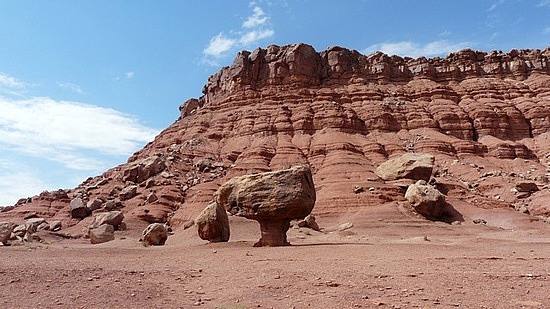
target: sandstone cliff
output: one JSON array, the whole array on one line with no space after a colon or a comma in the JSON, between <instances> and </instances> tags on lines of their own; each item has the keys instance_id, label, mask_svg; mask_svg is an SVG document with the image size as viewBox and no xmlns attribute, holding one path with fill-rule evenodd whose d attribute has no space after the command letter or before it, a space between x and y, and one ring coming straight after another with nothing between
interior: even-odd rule
<instances>
[{"instance_id":1,"label":"sandstone cliff","mask_svg":"<svg viewBox=\"0 0 550 309\"><path fill-rule=\"evenodd\" d=\"M0 216L16 218L34 212L38 215L64 220L65 226L77 224L78 220L69 218L68 202L77 195L104 208L122 209L126 217L152 222L168 222L176 226L195 216L208 204L219 185L235 175L286 168L295 163L306 163L312 167L317 191L317 203L313 213L322 215L365 212L372 206L403 201L404 187L381 181L372 171L389 158L408 152L431 153L437 157L435 175L450 203L462 204L480 208L514 208L535 215L550 216L548 181L550 156L550 50L513 50L507 53L464 50L453 53L444 58L404 58L377 53L368 56L336 46L320 53L305 43L239 52L233 64L210 77L200 98L187 100L180 108L180 117L143 149L134 154L127 163L88 180L73 190L45 193L19 202L16 207ZM527 193L516 190L516 184L526 182L535 184L541 190ZM354 185L369 188L356 194L353 189Z\"/></svg>"}]
</instances>

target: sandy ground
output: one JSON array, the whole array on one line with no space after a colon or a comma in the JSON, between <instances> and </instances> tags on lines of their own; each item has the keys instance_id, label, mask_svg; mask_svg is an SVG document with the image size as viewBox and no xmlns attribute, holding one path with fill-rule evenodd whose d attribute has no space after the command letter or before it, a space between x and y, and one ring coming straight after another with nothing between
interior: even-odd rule
<instances>
[{"instance_id":1,"label":"sandy ground","mask_svg":"<svg viewBox=\"0 0 550 309\"><path fill-rule=\"evenodd\" d=\"M394 220L378 219L370 212L368 216L359 214L318 219L325 232L291 228L288 234L292 246L273 248L252 248L260 234L256 222L231 217L232 236L230 242L210 244L199 239L194 228L176 231L163 247L144 247L137 241L140 232L132 229L117 235L116 241L92 246L85 239L73 240L48 239L46 243L0 248L0 308L317 308L550 308L550 226L514 212L491 216L486 224L474 224L468 219L459 226L418 220ZM346 221L355 224L351 229L339 231L335 228Z\"/></svg>"}]
</instances>

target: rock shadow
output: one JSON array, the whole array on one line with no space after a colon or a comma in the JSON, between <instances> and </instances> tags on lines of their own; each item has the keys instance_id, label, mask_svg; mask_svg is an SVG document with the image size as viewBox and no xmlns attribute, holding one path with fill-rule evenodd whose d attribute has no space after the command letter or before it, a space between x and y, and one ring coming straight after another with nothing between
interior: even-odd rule
<instances>
[{"instance_id":1,"label":"rock shadow","mask_svg":"<svg viewBox=\"0 0 550 309\"><path fill-rule=\"evenodd\" d=\"M462 214L455 209L452 205L447 202L446 201L443 207L443 211L440 217L435 220L445 222L450 224L451 223L456 221L463 222L464 222L464 218Z\"/></svg>"}]
</instances>

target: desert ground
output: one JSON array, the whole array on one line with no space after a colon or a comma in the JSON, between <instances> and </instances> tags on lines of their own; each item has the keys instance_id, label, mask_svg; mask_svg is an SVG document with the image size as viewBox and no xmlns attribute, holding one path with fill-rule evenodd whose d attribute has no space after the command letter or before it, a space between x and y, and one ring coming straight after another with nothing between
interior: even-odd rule
<instances>
[{"instance_id":1,"label":"desert ground","mask_svg":"<svg viewBox=\"0 0 550 309\"><path fill-rule=\"evenodd\" d=\"M364 212L317 217L322 232L292 226L287 237L292 245L283 247L252 247L260 235L257 222L230 216L231 238L228 243L209 243L197 237L196 228L175 230L164 246L145 247L138 241L142 226L128 222L129 230L116 233L116 240L92 246L87 239L67 240L44 235L45 242L0 248L0 308L322 308L550 308L550 225L516 211L457 208L464 216L464 222L451 224L401 216L395 205L389 204L370 208ZM474 224L473 219L483 219L487 224Z\"/></svg>"}]
</instances>

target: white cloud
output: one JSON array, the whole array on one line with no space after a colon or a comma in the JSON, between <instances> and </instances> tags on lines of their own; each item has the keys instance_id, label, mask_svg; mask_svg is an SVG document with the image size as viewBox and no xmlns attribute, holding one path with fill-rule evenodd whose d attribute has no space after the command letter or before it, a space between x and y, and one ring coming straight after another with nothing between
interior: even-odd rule
<instances>
[{"instance_id":1,"label":"white cloud","mask_svg":"<svg viewBox=\"0 0 550 309\"><path fill-rule=\"evenodd\" d=\"M145 143L152 140L158 131L141 125L137 119L112 109L77 102L61 101L38 97L21 100L13 100L0 97L0 144L2 148L63 164L66 168L81 170L93 170L103 166L101 161L95 157L101 155L126 156L137 150Z\"/></svg>"},{"instance_id":2,"label":"white cloud","mask_svg":"<svg viewBox=\"0 0 550 309\"><path fill-rule=\"evenodd\" d=\"M248 45L257 41L271 37L274 35L274 30L270 29L266 29L266 30L251 31L244 34L240 37L239 42L244 45Z\"/></svg>"},{"instance_id":3,"label":"white cloud","mask_svg":"<svg viewBox=\"0 0 550 309\"><path fill-rule=\"evenodd\" d=\"M135 72L129 71L131 72L126 72L125 74L127 79L130 79L134 77L135 76Z\"/></svg>"},{"instance_id":4,"label":"white cloud","mask_svg":"<svg viewBox=\"0 0 550 309\"><path fill-rule=\"evenodd\" d=\"M505 0L500 0L496 2L491 5L487 10L487 12L491 12L495 10L505 2Z\"/></svg>"},{"instance_id":5,"label":"white cloud","mask_svg":"<svg viewBox=\"0 0 550 309\"><path fill-rule=\"evenodd\" d=\"M27 85L23 82L14 77L9 76L4 73L0 72L0 87L9 88L22 88Z\"/></svg>"},{"instance_id":6,"label":"white cloud","mask_svg":"<svg viewBox=\"0 0 550 309\"><path fill-rule=\"evenodd\" d=\"M0 159L0 206L6 206L15 204L20 198L41 193L47 186L47 184L40 180L38 176L34 173L27 166L19 164L14 164L14 162Z\"/></svg>"},{"instance_id":7,"label":"white cloud","mask_svg":"<svg viewBox=\"0 0 550 309\"><path fill-rule=\"evenodd\" d=\"M229 35L226 35L221 32L217 35L211 38L208 45L203 51L203 62L212 65L218 65L217 61L222 58L234 53L236 49L243 49L256 46L260 41L273 37L276 34L269 22L269 17L261 7L257 6L255 2L251 2L249 7L252 7L252 14L245 19L239 30L232 30L228 31Z\"/></svg>"},{"instance_id":8,"label":"white cloud","mask_svg":"<svg viewBox=\"0 0 550 309\"><path fill-rule=\"evenodd\" d=\"M236 40L229 38L225 36L221 33L211 39L209 45L204 49L203 53L207 56L218 57L222 56L225 52L229 51L235 44Z\"/></svg>"},{"instance_id":9,"label":"white cloud","mask_svg":"<svg viewBox=\"0 0 550 309\"><path fill-rule=\"evenodd\" d=\"M8 75L4 73L0 72L0 95L5 94L3 95L16 96L22 96L21 91L22 90L27 86L29 86L27 84L14 77Z\"/></svg>"},{"instance_id":10,"label":"white cloud","mask_svg":"<svg viewBox=\"0 0 550 309\"><path fill-rule=\"evenodd\" d=\"M84 95L85 93L79 85L73 83L63 82L57 82L57 85L62 88L67 89L75 93Z\"/></svg>"},{"instance_id":11,"label":"white cloud","mask_svg":"<svg viewBox=\"0 0 550 309\"><path fill-rule=\"evenodd\" d=\"M538 7L550 7L550 0L541 0L537 6Z\"/></svg>"},{"instance_id":12,"label":"white cloud","mask_svg":"<svg viewBox=\"0 0 550 309\"><path fill-rule=\"evenodd\" d=\"M447 30L444 31L438 34L438 36L443 38L448 37L452 34L452 32Z\"/></svg>"},{"instance_id":13,"label":"white cloud","mask_svg":"<svg viewBox=\"0 0 550 309\"><path fill-rule=\"evenodd\" d=\"M442 56L452 52L470 47L471 44L467 42L453 43L446 40L440 40L431 42L424 45L410 41L394 42L375 44L368 47L361 52L365 54L370 54L379 51L383 52L389 55L409 56L410 57L417 58L421 56L431 57L432 56Z\"/></svg>"},{"instance_id":14,"label":"white cloud","mask_svg":"<svg viewBox=\"0 0 550 309\"><path fill-rule=\"evenodd\" d=\"M245 28L252 28L263 25L268 21L268 18L264 11L260 8L260 7L256 6L253 9L253 14L247 18L245 22L243 22L242 27Z\"/></svg>"}]
</instances>

